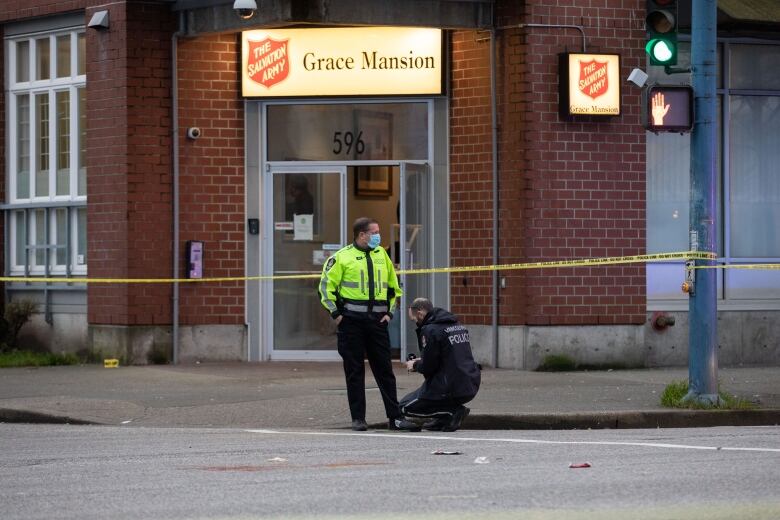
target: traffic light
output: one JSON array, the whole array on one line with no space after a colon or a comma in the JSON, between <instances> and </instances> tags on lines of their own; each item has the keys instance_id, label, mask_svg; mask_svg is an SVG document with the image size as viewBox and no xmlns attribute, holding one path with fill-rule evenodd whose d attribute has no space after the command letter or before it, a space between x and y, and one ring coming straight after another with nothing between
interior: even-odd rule
<instances>
[{"instance_id":1,"label":"traffic light","mask_svg":"<svg viewBox=\"0 0 780 520\"><path fill-rule=\"evenodd\" d=\"M646 0L647 12L646 20L647 42L645 49L650 59L650 64L664 66L676 65L678 45L677 39L678 23L678 11L677 0Z\"/></svg>"},{"instance_id":2,"label":"traffic light","mask_svg":"<svg viewBox=\"0 0 780 520\"><path fill-rule=\"evenodd\" d=\"M692 130L694 123L694 98L692 86L683 85L651 85L645 92L643 115L645 128L654 132L671 132L684 133Z\"/></svg>"}]
</instances>

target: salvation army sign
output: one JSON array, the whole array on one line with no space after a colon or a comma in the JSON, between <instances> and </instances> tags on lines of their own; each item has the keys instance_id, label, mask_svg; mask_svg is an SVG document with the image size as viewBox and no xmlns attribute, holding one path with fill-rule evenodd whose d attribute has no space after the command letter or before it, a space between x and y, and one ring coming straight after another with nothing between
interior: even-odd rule
<instances>
[{"instance_id":1,"label":"salvation army sign","mask_svg":"<svg viewBox=\"0 0 780 520\"><path fill-rule=\"evenodd\" d=\"M613 116L620 115L620 56L613 54L575 54L565 53L560 55L560 63L559 72L560 76L559 91L560 113L564 116L588 115L593 116Z\"/></svg>"},{"instance_id":2,"label":"salvation army sign","mask_svg":"<svg viewBox=\"0 0 780 520\"><path fill-rule=\"evenodd\" d=\"M287 78L289 74L288 45L289 40L275 40L269 37L259 41L248 41L247 75L249 80L269 88Z\"/></svg>"},{"instance_id":3,"label":"salvation army sign","mask_svg":"<svg viewBox=\"0 0 780 520\"><path fill-rule=\"evenodd\" d=\"M242 33L241 71L243 97L350 96L379 95L434 95L443 93L442 31L438 29L394 27L361 27L357 28L314 28L246 31Z\"/></svg>"},{"instance_id":4,"label":"salvation army sign","mask_svg":"<svg viewBox=\"0 0 780 520\"><path fill-rule=\"evenodd\" d=\"M608 61L600 62L593 60L587 62L583 61L579 61L579 68L580 72L579 79L577 86L580 91L587 96L595 100L604 95L608 90L609 84L607 70Z\"/></svg>"}]
</instances>

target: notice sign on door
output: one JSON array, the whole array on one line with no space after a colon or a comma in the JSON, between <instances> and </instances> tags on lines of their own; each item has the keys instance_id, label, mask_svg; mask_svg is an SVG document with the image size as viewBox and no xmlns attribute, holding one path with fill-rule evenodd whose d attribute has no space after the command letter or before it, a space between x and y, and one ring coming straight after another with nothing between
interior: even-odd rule
<instances>
[{"instance_id":1,"label":"notice sign on door","mask_svg":"<svg viewBox=\"0 0 780 520\"><path fill-rule=\"evenodd\" d=\"M317 28L246 31L242 33L241 71L243 97L329 96L442 94L443 77L442 48L442 33L441 29L392 27L362 27L358 28Z\"/></svg>"},{"instance_id":2,"label":"notice sign on door","mask_svg":"<svg viewBox=\"0 0 780 520\"><path fill-rule=\"evenodd\" d=\"M559 73L560 77L559 90L560 114L565 117L581 115L596 116L619 116L621 108L620 103L621 96L620 87L620 56L615 54L586 54L564 53L559 55Z\"/></svg>"},{"instance_id":3,"label":"notice sign on door","mask_svg":"<svg viewBox=\"0 0 780 520\"><path fill-rule=\"evenodd\" d=\"M302 240L309 241L313 240L313 214L297 215L294 215L294 241Z\"/></svg>"}]
</instances>

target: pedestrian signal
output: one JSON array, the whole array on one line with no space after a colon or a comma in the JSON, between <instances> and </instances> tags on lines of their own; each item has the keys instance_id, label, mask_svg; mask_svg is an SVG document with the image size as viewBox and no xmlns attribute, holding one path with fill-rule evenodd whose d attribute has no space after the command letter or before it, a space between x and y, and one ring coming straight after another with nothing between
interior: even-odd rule
<instances>
[{"instance_id":1,"label":"pedestrian signal","mask_svg":"<svg viewBox=\"0 0 780 520\"><path fill-rule=\"evenodd\" d=\"M677 47L678 17L677 0L646 0L647 12L646 20L647 42L645 49L651 65L669 66L677 64Z\"/></svg>"},{"instance_id":2,"label":"pedestrian signal","mask_svg":"<svg viewBox=\"0 0 780 520\"><path fill-rule=\"evenodd\" d=\"M656 132L689 132L693 126L693 110L694 100L692 87L685 85L668 86L660 85L654 85L647 88L643 111L646 129Z\"/></svg>"}]
</instances>

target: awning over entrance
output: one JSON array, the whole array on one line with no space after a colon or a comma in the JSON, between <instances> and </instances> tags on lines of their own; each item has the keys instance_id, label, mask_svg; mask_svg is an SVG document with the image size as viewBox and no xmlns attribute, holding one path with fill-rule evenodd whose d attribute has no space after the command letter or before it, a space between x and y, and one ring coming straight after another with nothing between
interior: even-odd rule
<instances>
[{"instance_id":1,"label":"awning over entrance","mask_svg":"<svg viewBox=\"0 0 780 520\"><path fill-rule=\"evenodd\" d=\"M448 28L486 28L491 26L494 0L384 0L347 0L316 2L305 0L257 0L258 10L252 18L243 21L233 10L233 0L176 0L172 2L172 10L186 12L186 36L193 36L208 33L233 32L263 27L288 26L293 24L410 26Z\"/></svg>"},{"instance_id":2,"label":"awning over entrance","mask_svg":"<svg viewBox=\"0 0 780 520\"><path fill-rule=\"evenodd\" d=\"M780 39L780 1L776 0L718 0L717 6L718 10L718 36L723 37L752 37L764 39ZM680 0L678 4L679 26L682 32L690 32L692 0Z\"/></svg>"},{"instance_id":3,"label":"awning over entrance","mask_svg":"<svg viewBox=\"0 0 780 520\"><path fill-rule=\"evenodd\" d=\"M731 19L737 21L763 22L780 23L780 3L775 0L719 0L718 7L722 14Z\"/></svg>"},{"instance_id":4,"label":"awning over entrance","mask_svg":"<svg viewBox=\"0 0 780 520\"><path fill-rule=\"evenodd\" d=\"M754 37L776 39L780 38L780 3L776 0L719 0L718 5L719 12L718 21L719 33L727 33L731 36Z\"/></svg>"}]
</instances>

